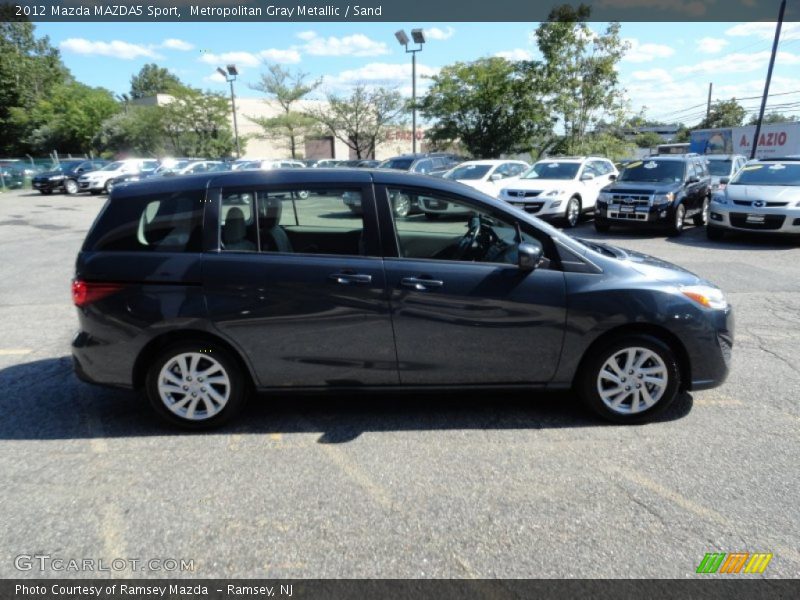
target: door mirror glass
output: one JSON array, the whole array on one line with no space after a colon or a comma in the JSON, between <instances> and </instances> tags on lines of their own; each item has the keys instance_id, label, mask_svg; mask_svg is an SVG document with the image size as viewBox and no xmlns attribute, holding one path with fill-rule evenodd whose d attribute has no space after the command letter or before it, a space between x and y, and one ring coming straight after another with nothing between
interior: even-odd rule
<instances>
[{"instance_id":1,"label":"door mirror glass","mask_svg":"<svg viewBox=\"0 0 800 600\"><path fill-rule=\"evenodd\" d=\"M612 181L616 181L617 179L617 175L613 174L609 175L609 180Z\"/></svg>"},{"instance_id":2,"label":"door mirror glass","mask_svg":"<svg viewBox=\"0 0 800 600\"><path fill-rule=\"evenodd\" d=\"M537 243L523 242L518 245L518 265L521 271L532 271L539 266L543 258L543 249L541 245Z\"/></svg>"},{"instance_id":3,"label":"door mirror glass","mask_svg":"<svg viewBox=\"0 0 800 600\"><path fill-rule=\"evenodd\" d=\"M503 179L503 175L500 173L494 173L490 176L490 180L494 182L499 181Z\"/></svg>"}]
</instances>

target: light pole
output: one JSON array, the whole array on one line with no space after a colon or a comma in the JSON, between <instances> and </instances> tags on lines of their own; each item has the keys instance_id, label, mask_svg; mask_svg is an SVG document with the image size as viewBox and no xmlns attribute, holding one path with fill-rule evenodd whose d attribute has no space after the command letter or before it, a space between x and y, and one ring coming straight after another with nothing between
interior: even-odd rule
<instances>
[{"instance_id":1,"label":"light pole","mask_svg":"<svg viewBox=\"0 0 800 600\"><path fill-rule=\"evenodd\" d=\"M238 74L238 71L235 64L230 64L226 66L227 72L218 66L217 70L225 79L230 85L234 129L236 152L237 158L241 158L239 141L238 128L234 89L234 82Z\"/></svg>"},{"instance_id":2,"label":"light pole","mask_svg":"<svg viewBox=\"0 0 800 600\"><path fill-rule=\"evenodd\" d=\"M409 50L408 45L410 40L404 30L400 30L395 33L395 36L398 41L405 49L406 53L412 53L412 152L416 154L417 148L416 129L416 53L422 50L422 47L425 42L424 31L419 28L411 30L413 42L419 46Z\"/></svg>"}]
</instances>

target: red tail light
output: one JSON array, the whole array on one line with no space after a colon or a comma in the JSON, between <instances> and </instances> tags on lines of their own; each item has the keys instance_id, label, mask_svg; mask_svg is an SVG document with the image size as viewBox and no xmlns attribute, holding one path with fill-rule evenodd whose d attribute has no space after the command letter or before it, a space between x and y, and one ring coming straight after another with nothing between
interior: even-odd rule
<instances>
[{"instance_id":1,"label":"red tail light","mask_svg":"<svg viewBox=\"0 0 800 600\"><path fill-rule=\"evenodd\" d=\"M81 280L73 280L72 285L72 295L74 304L78 307L83 307L103 298L120 290L124 287L122 284L113 283L89 282Z\"/></svg>"}]
</instances>

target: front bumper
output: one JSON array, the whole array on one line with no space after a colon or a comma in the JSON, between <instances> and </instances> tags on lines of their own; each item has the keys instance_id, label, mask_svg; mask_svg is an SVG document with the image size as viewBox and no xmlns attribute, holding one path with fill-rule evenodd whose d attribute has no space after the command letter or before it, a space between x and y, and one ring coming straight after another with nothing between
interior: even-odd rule
<instances>
[{"instance_id":1,"label":"front bumper","mask_svg":"<svg viewBox=\"0 0 800 600\"><path fill-rule=\"evenodd\" d=\"M598 201L595 210L595 217L612 223L619 224L641 225L666 224L672 223L674 219L675 203L655 205L646 204L617 204Z\"/></svg>"},{"instance_id":2,"label":"front bumper","mask_svg":"<svg viewBox=\"0 0 800 600\"><path fill-rule=\"evenodd\" d=\"M105 185L105 181L93 180L82 180L78 179L78 186L80 191L102 190Z\"/></svg>"},{"instance_id":3,"label":"front bumper","mask_svg":"<svg viewBox=\"0 0 800 600\"><path fill-rule=\"evenodd\" d=\"M800 234L800 207L757 207L727 203L723 205L713 200L709 208L708 226L732 230L756 232L760 231L773 233L792 234Z\"/></svg>"},{"instance_id":4,"label":"front bumper","mask_svg":"<svg viewBox=\"0 0 800 600\"><path fill-rule=\"evenodd\" d=\"M522 199L512 198L501 195L500 199L528 213L544 219L559 217L564 217L566 213L567 198L561 197L552 197L538 196Z\"/></svg>"},{"instance_id":5,"label":"front bumper","mask_svg":"<svg viewBox=\"0 0 800 600\"><path fill-rule=\"evenodd\" d=\"M729 305L727 309L713 311L708 320L694 331L689 340L684 339L691 370L691 379L685 387L689 390L702 390L717 387L723 384L727 377L730 369L734 336L735 323L732 309Z\"/></svg>"},{"instance_id":6,"label":"front bumper","mask_svg":"<svg viewBox=\"0 0 800 600\"><path fill-rule=\"evenodd\" d=\"M63 187L64 179L55 180L33 179L31 183L33 189L43 191L50 191L60 189Z\"/></svg>"}]
</instances>

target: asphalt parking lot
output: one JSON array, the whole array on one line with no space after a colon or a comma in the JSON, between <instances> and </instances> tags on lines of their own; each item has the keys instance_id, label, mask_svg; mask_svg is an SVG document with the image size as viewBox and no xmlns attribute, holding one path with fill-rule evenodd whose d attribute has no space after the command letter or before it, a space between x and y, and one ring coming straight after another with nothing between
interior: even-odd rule
<instances>
[{"instance_id":1,"label":"asphalt parking lot","mask_svg":"<svg viewBox=\"0 0 800 600\"><path fill-rule=\"evenodd\" d=\"M766 552L775 554L763 577L800 576L800 465L800 359L800 241L740 236L709 244L702 230L690 226L678 240L657 232L595 233L590 222L579 227L578 234L649 253L681 265L719 284L735 307L737 328L731 376L721 389L685 394L658 423L635 427L610 426L589 416L569 394L524 394L258 398L230 428L206 434L182 434L165 427L137 395L80 384L72 374L68 346L76 324L69 286L75 255L105 197L51 195L19 191L0 194L0 473L4 528L0 528L0 577L94 576L90 574L16 569L16 556L42 554L69 559L193 559L193 573L124 570L116 576L478 578L511 577L691 577L706 552Z\"/></svg>"}]
</instances>

